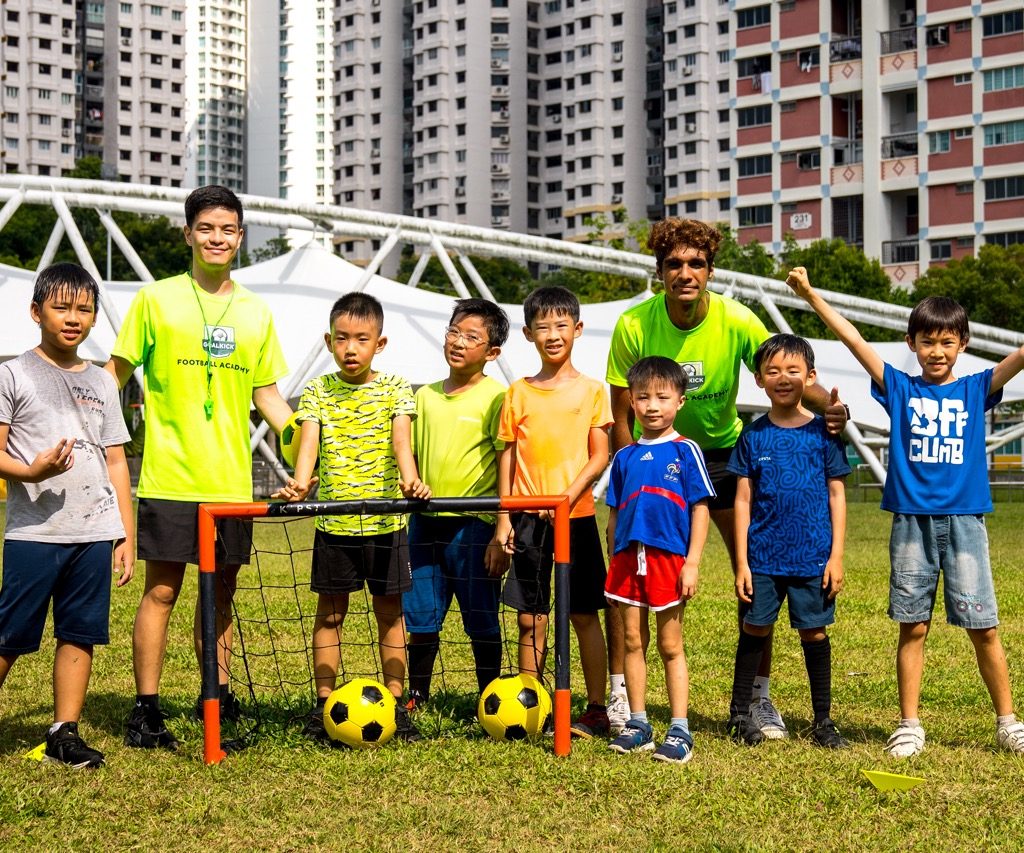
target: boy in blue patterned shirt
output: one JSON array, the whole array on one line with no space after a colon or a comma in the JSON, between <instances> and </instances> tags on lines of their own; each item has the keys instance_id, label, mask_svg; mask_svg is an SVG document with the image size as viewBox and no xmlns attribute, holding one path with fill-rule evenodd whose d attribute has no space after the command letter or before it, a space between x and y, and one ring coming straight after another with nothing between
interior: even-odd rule
<instances>
[{"instance_id":1,"label":"boy in blue patterned shirt","mask_svg":"<svg viewBox=\"0 0 1024 853\"><path fill-rule=\"evenodd\" d=\"M772 401L769 413L744 427L727 468L738 476L735 510L737 560L736 592L741 604L742 627L737 649L728 730L734 739L753 746L765 738L748 716L753 687L766 642L784 600L788 598L790 625L799 632L809 681L814 718L812 737L817 744L834 750L848 746L831 719L831 649L826 627L834 622L835 597L842 590L846 508L843 477L851 472L839 437L828 434L824 420L808 411L800 402L805 389L815 382L814 353L807 341L794 335L778 334L764 342L755 353L755 380Z\"/></svg>"}]
</instances>

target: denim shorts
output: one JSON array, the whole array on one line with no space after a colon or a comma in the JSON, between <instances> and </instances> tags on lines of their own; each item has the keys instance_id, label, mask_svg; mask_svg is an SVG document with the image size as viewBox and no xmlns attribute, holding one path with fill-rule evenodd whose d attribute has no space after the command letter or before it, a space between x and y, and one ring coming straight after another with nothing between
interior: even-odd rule
<instances>
[{"instance_id":1,"label":"denim shorts","mask_svg":"<svg viewBox=\"0 0 1024 853\"><path fill-rule=\"evenodd\" d=\"M828 590L822 588L822 576L784 576L752 573L753 596L750 604L740 603L741 620L752 626L771 626L777 621L783 601L788 599L789 621L792 628L798 630L807 630L827 627L835 622L835 599L828 599Z\"/></svg>"},{"instance_id":2,"label":"denim shorts","mask_svg":"<svg viewBox=\"0 0 1024 853\"><path fill-rule=\"evenodd\" d=\"M947 623L969 629L985 629L997 626L999 621L989 556L988 542L984 515L931 516L894 514L890 545L890 618L900 623L926 622L932 618L940 571L942 576Z\"/></svg>"}]
</instances>

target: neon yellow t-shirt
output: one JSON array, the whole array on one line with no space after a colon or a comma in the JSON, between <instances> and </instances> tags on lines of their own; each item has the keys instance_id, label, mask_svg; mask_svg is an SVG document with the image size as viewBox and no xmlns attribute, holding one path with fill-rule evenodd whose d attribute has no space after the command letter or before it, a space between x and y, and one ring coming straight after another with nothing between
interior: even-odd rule
<instances>
[{"instance_id":1,"label":"neon yellow t-shirt","mask_svg":"<svg viewBox=\"0 0 1024 853\"><path fill-rule=\"evenodd\" d=\"M470 497L497 496L497 471L496 452L505 446L498 436L499 419L506 389L494 379L486 376L473 387L461 393L451 395L444 393L442 381L423 386L415 394L417 418L413 423L413 446L420 478L429 485L434 495L440 497Z\"/></svg>"},{"instance_id":2,"label":"neon yellow t-shirt","mask_svg":"<svg viewBox=\"0 0 1024 853\"><path fill-rule=\"evenodd\" d=\"M268 305L260 298L235 282L233 296L212 296L195 287L187 273L146 285L136 295L124 320L111 354L144 368L145 448L138 491L139 497L182 501L247 502L252 500L251 459L249 421L253 389L274 383L288 372ZM210 342L212 417L206 415L207 356L204 339Z\"/></svg>"},{"instance_id":3,"label":"neon yellow t-shirt","mask_svg":"<svg viewBox=\"0 0 1024 853\"><path fill-rule=\"evenodd\" d=\"M624 312L617 322L611 340L606 377L609 385L627 387L626 375L630 367L643 357L658 355L670 358L680 363L688 377L686 402L673 423L679 435L694 440L703 450L734 447L742 428L736 409L740 363L745 364L753 372L755 351L770 335L761 320L746 307L732 299L710 292L708 315L695 329L685 331L678 328L669 320L664 294L659 294ZM641 435L637 423L634 436Z\"/></svg>"},{"instance_id":4,"label":"neon yellow t-shirt","mask_svg":"<svg viewBox=\"0 0 1024 853\"><path fill-rule=\"evenodd\" d=\"M589 440L591 428L607 428L613 422L607 390L598 380L581 374L574 380L555 389L538 388L524 379L516 380L508 390L502 410L499 437L507 442L516 442L515 465L512 475L511 495L541 496L562 494L579 475L590 459ZM571 510L571 518L591 516L595 513L592 489L588 487Z\"/></svg>"},{"instance_id":5,"label":"neon yellow t-shirt","mask_svg":"<svg viewBox=\"0 0 1024 853\"><path fill-rule=\"evenodd\" d=\"M416 416L415 405L409 381L395 375L378 373L371 381L360 385L347 384L336 374L323 375L312 380L303 391L298 409L299 421L313 420L320 424L319 475L319 496L320 500L400 499L399 473L393 449L392 421L398 415ZM367 536L392 532L406 527L405 515L360 515L316 516L316 527L329 534Z\"/></svg>"}]
</instances>

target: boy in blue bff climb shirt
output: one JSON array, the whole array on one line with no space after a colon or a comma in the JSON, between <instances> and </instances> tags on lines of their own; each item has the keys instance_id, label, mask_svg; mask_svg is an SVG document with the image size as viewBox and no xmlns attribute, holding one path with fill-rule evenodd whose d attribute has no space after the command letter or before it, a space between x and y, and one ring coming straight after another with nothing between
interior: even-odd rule
<instances>
[{"instance_id":1,"label":"boy in blue bff climb shirt","mask_svg":"<svg viewBox=\"0 0 1024 853\"><path fill-rule=\"evenodd\" d=\"M815 381L814 354L806 340L790 334L777 334L763 343L755 354L755 380L772 402L769 413L744 427L727 468L738 476L735 506L736 540L736 592L740 602L742 622L735 662L733 689L728 729L735 740L754 746L765 738L749 716L754 681L768 639L784 599L788 599L790 624L799 634L809 680L814 719L811 735L816 744L834 749L847 746L831 719L831 644L825 628L834 622L835 598L842 588L846 509L843 478L851 471L840 439L827 431L824 419L808 411L801 402L804 389Z\"/></svg>"},{"instance_id":2,"label":"boy in blue bff climb shirt","mask_svg":"<svg viewBox=\"0 0 1024 853\"><path fill-rule=\"evenodd\" d=\"M987 477L984 414L1001 400L1003 386L1024 368L1024 347L1010 354L993 369L959 379L952 374L957 359L967 346L969 331L966 310L948 297L927 297L911 311L906 339L921 367L921 376L910 376L884 363L856 329L811 289L805 269L797 267L786 280L850 350L872 378L872 394L887 410L891 419L888 472L881 507L893 513L889 616L900 625L897 668L901 722L887 742L886 753L894 757L909 757L922 751L926 736L918 716L925 643L935 601L939 573L942 572L947 622L966 629L995 709L997 746L1015 753L1024 753L1024 725L1015 718L1005 655L997 632L998 616L983 514L992 510Z\"/></svg>"}]
</instances>

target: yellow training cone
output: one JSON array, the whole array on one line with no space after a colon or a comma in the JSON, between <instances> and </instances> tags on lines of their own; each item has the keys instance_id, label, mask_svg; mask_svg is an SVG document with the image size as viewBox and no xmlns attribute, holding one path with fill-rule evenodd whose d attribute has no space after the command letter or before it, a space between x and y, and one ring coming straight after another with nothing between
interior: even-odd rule
<instances>
[{"instance_id":1,"label":"yellow training cone","mask_svg":"<svg viewBox=\"0 0 1024 853\"><path fill-rule=\"evenodd\" d=\"M861 769L862 773L875 788L881 791L907 791L925 782L924 778L903 775L880 771Z\"/></svg>"},{"instance_id":2,"label":"yellow training cone","mask_svg":"<svg viewBox=\"0 0 1024 853\"><path fill-rule=\"evenodd\" d=\"M24 758L27 759L41 762L44 758L46 743L43 742L25 754Z\"/></svg>"}]
</instances>

